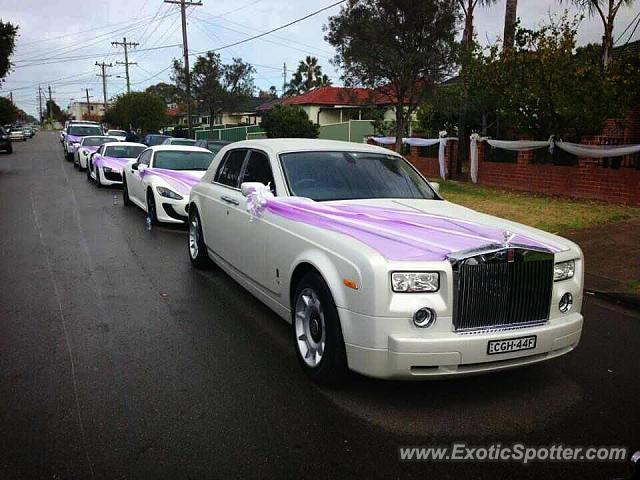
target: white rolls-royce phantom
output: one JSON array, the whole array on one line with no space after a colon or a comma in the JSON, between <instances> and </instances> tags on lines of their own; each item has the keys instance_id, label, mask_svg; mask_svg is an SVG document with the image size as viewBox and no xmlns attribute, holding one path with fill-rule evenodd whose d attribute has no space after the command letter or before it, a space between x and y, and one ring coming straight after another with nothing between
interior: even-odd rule
<instances>
[{"instance_id":1,"label":"white rolls-royce phantom","mask_svg":"<svg viewBox=\"0 0 640 480\"><path fill-rule=\"evenodd\" d=\"M429 182L401 156L384 148L363 144L309 139L268 139L237 142L222 148L199 183L192 188L189 203L189 256L195 267L205 267L212 261L292 325L291 338L300 364L311 379L321 383L339 381L351 370L373 377L415 379L481 373L532 364L563 355L578 346L582 328L583 256L578 246L561 237L447 202L438 195L438 185Z\"/></svg>"}]
</instances>

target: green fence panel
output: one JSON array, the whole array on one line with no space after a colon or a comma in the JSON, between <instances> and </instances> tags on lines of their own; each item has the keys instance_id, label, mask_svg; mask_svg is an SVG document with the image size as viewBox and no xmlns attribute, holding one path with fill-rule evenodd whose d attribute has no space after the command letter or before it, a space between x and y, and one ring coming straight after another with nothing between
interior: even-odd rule
<instances>
[{"instance_id":1,"label":"green fence panel","mask_svg":"<svg viewBox=\"0 0 640 480\"><path fill-rule=\"evenodd\" d=\"M349 122L350 132L350 141L358 143L366 143L367 137L374 135L373 121L369 120L353 120Z\"/></svg>"},{"instance_id":2,"label":"green fence panel","mask_svg":"<svg viewBox=\"0 0 640 480\"><path fill-rule=\"evenodd\" d=\"M264 131L255 131L253 132L248 132L247 135L247 140L256 139L264 139L268 138L266 132Z\"/></svg>"},{"instance_id":3,"label":"green fence panel","mask_svg":"<svg viewBox=\"0 0 640 480\"><path fill-rule=\"evenodd\" d=\"M335 140L349 141L349 122L344 122L342 123L326 125L321 125L319 128L319 133L318 138L322 139Z\"/></svg>"}]
</instances>

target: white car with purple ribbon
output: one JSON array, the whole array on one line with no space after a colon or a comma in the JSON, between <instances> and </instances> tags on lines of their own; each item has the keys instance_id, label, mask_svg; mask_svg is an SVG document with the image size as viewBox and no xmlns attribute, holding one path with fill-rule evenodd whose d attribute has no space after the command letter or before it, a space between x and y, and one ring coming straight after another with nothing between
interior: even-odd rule
<instances>
[{"instance_id":1,"label":"white car with purple ribbon","mask_svg":"<svg viewBox=\"0 0 640 480\"><path fill-rule=\"evenodd\" d=\"M189 207L189 256L195 267L205 267L212 261L292 325L290 338L304 371L316 382L334 382L344 378L349 370L380 378L419 379L481 373L532 364L564 355L577 347L582 330L583 256L578 246L564 238L447 202L438 195L438 184L430 183L400 155L381 147L347 142L298 139L271 139L236 142L222 149L200 182L192 188Z\"/></svg>"},{"instance_id":2,"label":"white car with purple ribbon","mask_svg":"<svg viewBox=\"0 0 640 480\"><path fill-rule=\"evenodd\" d=\"M123 172L125 166L131 161L135 160L147 147L143 144L131 142L121 142L113 139L112 141L101 145L96 151L90 155L88 160L87 175L88 180L93 180L98 187L122 184Z\"/></svg>"},{"instance_id":3,"label":"white car with purple ribbon","mask_svg":"<svg viewBox=\"0 0 640 480\"><path fill-rule=\"evenodd\" d=\"M72 123L67 127L63 141L63 148L66 159L73 160L75 152L84 136L104 136L104 131L100 125L92 124L84 124Z\"/></svg>"},{"instance_id":4,"label":"white car with purple ribbon","mask_svg":"<svg viewBox=\"0 0 640 480\"><path fill-rule=\"evenodd\" d=\"M82 170L87 168L89 157L98 150L99 146L108 142L115 142L119 140L115 137L103 136L85 136L87 137L82 137L78 145L74 151L74 165L78 166Z\"/></svg>"},{"instance_id":5,"label":"white car with purple ribbon","mask_svg":"<svg viewBox=\"0 0 640 480\"><path fill-rule=\"evenodd\" d=\"M188 218L188 201L191 188L198 183L215 156L209 150L199 147L183 146L159 145L146 148L136 159L129 162L123 169L123 197L125 205L136 205L146 212L152 224L160 222L171 223L185 223Z\"/></svg>"}]
</instances>

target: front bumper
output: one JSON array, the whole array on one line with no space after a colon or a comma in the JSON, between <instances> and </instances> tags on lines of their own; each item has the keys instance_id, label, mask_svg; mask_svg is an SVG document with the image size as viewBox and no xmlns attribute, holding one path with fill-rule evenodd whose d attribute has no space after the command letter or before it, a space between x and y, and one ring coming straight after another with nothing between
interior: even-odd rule
<instances>
[{"instance_id":1,"label":"front bumper","mask_svg":"<svg viewBox=\"0 0 640 480\"><path fill-rule=\"evenodd\" d=\"M157 215L159 221L167 223L185 223L188 219L187 207L188 203L188 197L182 200L176 200L156 195Z\"/></svg>"},{"instance_id":2,"label":"front bumper","mask_svg":"<svg viewBox=\"0 0 640 480\"><path fill-rule=\"evenodd\" d=\"M581 314L576 312L552 320L541 326L500 331L461 334L450 331L426 335L422 332L411 333L406 330L402 333L389 333L386 337L387 341L386 348L375 348L349 343L349 335L344 335L349 366L352 370L371 377L394 379L417 379L431 377L444 377L458 375L468 375L517 367L539 362L560 356L573 350L579 342L582 330L583 318ZM411 322L408 318L396 319L364 316L339 307L341 322L351 334L362 328L369 329L385 329L385 324L393 328L393 324ZM487 353L488 341L515 338L530 335L537 335L536 349L493 355ZM450 318L439 318L438 321L450 322Z\"/></svg>"}]
</instances>

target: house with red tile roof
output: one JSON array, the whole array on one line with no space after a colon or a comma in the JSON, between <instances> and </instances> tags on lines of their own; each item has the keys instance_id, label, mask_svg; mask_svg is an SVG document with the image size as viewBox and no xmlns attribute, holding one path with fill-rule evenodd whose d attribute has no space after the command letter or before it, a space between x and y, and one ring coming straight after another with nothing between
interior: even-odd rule
<instances>
[{"instance_id":1,"label":"house with red tile roof","mask_svg":"<svg viewBox=\"0 0 640 480\"><path fill-rule=\"evenodd\" d=\"M392 121L395 117L393 103L393 98L379 90L357 87L353 88L332 86L322 86L299 95L271 100L257 107L257 112L262 114L279 104L288 105L298 105L305 111L312 122L322 125L344 122L351 120L362 120L371 119L371 109L376 108L382 108L386 110L384 118Z\"/></svg>"}]
</instances>

